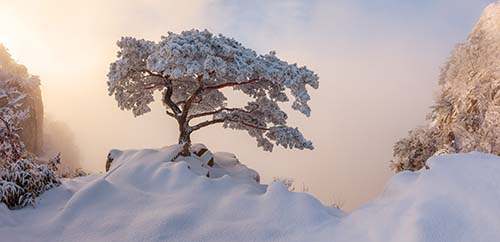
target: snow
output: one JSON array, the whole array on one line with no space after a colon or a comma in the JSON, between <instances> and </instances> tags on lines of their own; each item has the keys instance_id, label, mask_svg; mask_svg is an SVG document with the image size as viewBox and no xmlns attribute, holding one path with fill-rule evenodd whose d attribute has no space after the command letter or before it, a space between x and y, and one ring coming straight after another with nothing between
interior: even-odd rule
<instances>
[{"instance_id":1,"label":"snow","mask_svg":"<svg viewBox=\"0 0 500 242\"><path fill-rule=\"evenodd\" d=\"M240 163L234 154L223 152L218 152L214 154L215 158L215 162L214 166L210 169L210 173L209 177L214 178L218 178L227 175L231 177L236 180L251 182L255 181L256 182L260 182L260 175L255 171L251 169Z\"/></svg>"},{"instance_id":2,"label":"snow","mask_svg":"<svg viewBox=\"0 0 500 242\"><path fill-rule=\"evenodd\" d=\"M451 53L447 61L441 70L439 81L439 88L436 101L427 117L429 122L424 126L416 128L409 132L408 136L398 141L394 147L394 156L392 162L392 168L397 171L406 170L417 170L425 166L425 161L431 156L441 153L464 153L474 151L496 154L500 154L500 106L500 45L500 3L494 3L487 7L465 42L457 45Z\"/></svg>"},{"instance_id":3,"label":"snow","mask_svg":"<svg viewBox=\"0 0 500 242\"><path fill-rule=\"evenodd\" d=\"M289 192L284 185L278 182L268 185L262 185L251 179L241 179L240 174L251 174L250 169L245 170L231 153L214 153L215 165L209 169L243 170L247 172L227 174L214 179L197 174L183 158L176 162L169 162L180 147L172 146L161 149L112 151L114 159L109 172L70 180L64 180L62 185L42 194L36 206L13 211L0 204L0 234L3 241L226 241L378 241L382 242L495 241L500 240L500 175L500 157L479 153L444 155L431 158L427 163L431 169L414 172L400 172L389 181L383 194L361 208L346 214L334 208L322 205L317 199L305 193Z\"/></svg>"},{"instance_id":4,"label":"snow","mask_svg":"<svg viewBox=\"0 0 500 242\"><path fill-rule=\"evenodd\" d=\"M170 32L158 42L130 37L123 37L116 43L119 48L116 61L110 64L110 70L108 74L108 87L109 95L114 96L120 109L132 111L135 116L142 115L151 111L150 104L155 101L154 95L156 91L162 93L162 100L168 115L177 120L181 132L180 141L188 144L191 133L205 127L216 124L223 124L224 128L247 131L250 136L256 139L258 147L262 147L266 151L272 151L275 145L286 148L305 149L314 149L312 142L306 139L298 129L287 125L288 116L278 103L290 104L291 108L309 117L311 113L309 88L319 89L319 76L304 66L300 67L296 64L291 64L278 58L274 51L264 55L260 55L233 39L220 35L214 35L207 30L201 31L194 29L177 34ZM231 89L236 92L240 92L249 98L246 106L228 107L227 92L223 89ZM196 120L200 120L196 124L191 124Z\"/></svg>"},{"instance_id":5,"label":"snow","mask_svg":"<svg viewBox=\"0 0 500 242\"><path fill-rule=\"evenodd\" d=\"M403 241L410 242L427 241L431 242L448 241L458 242L475 241L500 241L500 206L498 202L500 198L500 157L492 155L473 152L474 153L445 155L432 157L428 162L430 169L413 172L406 171L397 174L389 181L383 194L363 207L344 217L336 227L326 229L319 237L334 234L334 241Z\"/></svg>"}]
</instances>

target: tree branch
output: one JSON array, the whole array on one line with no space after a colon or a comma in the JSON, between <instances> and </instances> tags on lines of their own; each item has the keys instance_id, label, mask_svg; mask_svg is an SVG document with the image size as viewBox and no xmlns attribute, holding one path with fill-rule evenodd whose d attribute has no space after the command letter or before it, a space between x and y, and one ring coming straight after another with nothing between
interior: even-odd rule
<instances>
[{"instance_id":1,"label":"tree branch","mask_svg":"<svg viewBox=\"0 0 500 242\"><path fill-rule=\"evenodd\" d=\"M157 73L152 72L146 69L140 69L142 70L138 70L138 72L144 72L151 76L154 76L159 77L163 79L168 79L168 77L162 75Z\"/></svg>"},{"instance_id":2,"label":"tree branch","mask_svg":"<svg viewBox=\"0 0 500 242\"><path fill-rule=\"evenodd\" d=\"M223 111L227 111L234 112L234 111L241 112L245 113L250 114L255 110L248 111L240 108L221 108L213 111L201 113L190 115L188 118L188 120L192 120L192 119L201 117L213 115L219 113Z\"/></svg>"},{"instance_id":3,"label":"tree branch","mask_svg":"<svg viewBox=\"0 0 500 242\"><path fill-rule=\"evenodd\" d=\"M199 87L194 91L196 92L192 93L190 97L185 101L182 112L181 119L182 120L187 120L188 114L191 107L194 101L201 93L204 89L204 86L202 82L203 76L204 75L201 75L197 77L197 80L199 84Z\"/></svg>"},{"instance_id":4,"label":"tree branch","mask_svg":"<svg viewBox=\"0 0 500 242\"><path fill-rule=\"evenodd\" d=\"M146 73L150 76L160 77L163 81L163 83L156 83L152 84L149 86L145 86L142 88L147 89L153 89L157 88L161 86L166 87L166 91L164 96L163 99L163 103L169 107L174 113L172 113L167 110L166 113L170 116L176 118L182 112L177 104L173 102L171 98L173 94L173 89L171 81L169 78L169 76L165 76L151 71L146 69L142 69L138 70L134 70L142 73Z\"/></svg>"},{"instance_id":5,"label":"tree branch","mask_svg":"<svg viewBox=\"0 0 500 242\"><path fill-rule=\"evenodd\" d=\"M147 90L152 89L154 89L160 87L165 87L165 84L163 83L155 83L153 84L149 85L151 86L143 86L142 88Z\"/></svg>"},{"instance_id":6,"label":"tree branch","mask_svg":"<svg viewBox=\"0 0 500 242\"><path fill-rule=\"evenodd\" d=\"M191 130L194 131L195 131L207 126L219 123L223 123L226 119L227 118L218 118L220 119L215 119L207 121L205 121L196 125L191 127Z\"/></svg>"},{"instance_id":7,"label":"tree branch","mask_svg":"<svg viewBox=\"0 0 500 242\"><path fill-rule=\"evenodd\" d=\"M180 106L181 104L185 104L186 102L186 100L181 100L183 101L179 101L175 103L176 105Z\"/></svg>"},{"instance_id":8,"label":"tree branch","mask_svg":"<svg viewBox=\"0 0 500 242\"><path fill-rule=\"evenodd\" d=\"M214 90L221 89L226 87L237 86L249 84L255 83L259 81L262 81L262 79L253 79L243 82L229 82L218 85L213 86L205 87L205 90Z\"/></svg>"},{"instance_id":9,"label":"tree branch","mask_svg":"<svg viewBox=\"0 0 500 242\"><path fill-rule=\"evenodd\" d=\"M233 122L237 122L246 126L248 126L256 129L263 130L267 131L270 130L270 129L266 127L262 127L247 123L243 121L235 121Z\"/></svg>"},{"instance_id":10,"label":"tree branch","mask_svg":"<svg viewBox=\"0 0 500 242\"><path fill-rule=\"evenodd\" d=\"M175 114L167 110L166 113L168 115L174 118L176 117Z\"/></svg>"},{"instance_id":11,"label":"tree branch","mask_svg":"<svg viewBox=\"0 0 500 242\"><path fill-rule=\"evenodd\" d=\"M3 122L9 133L10 133L12 132L10 126L10 125L4 118L0 116L0 120Z\"/></svg>"},{"instance_id":12,"label":"tree branch","mask_svg":"<svg viewBox=\"0 0 500 242\"><path fill-rule=\"evenodd\" d=\"M222 123L228 120L232 122L239 123L246 126L257 129L266 131L270 130L270 128L264 127L259 126L248 123L244 121L238 120L232 120L229 118L217 118L219 119L208 120L210 121L205 121L194 126L193 125L191 131L195 131L207 126L219 123Z\"/></svg>"},{"instance_id":13,"label":"tree branch","mask_svg":"<svg viewBox=\"0 0 500 242\"><path fill-rule=\"evenodd\" d=\"M173 116L177 117L180 113L181 115L181 111L180 109L171 99L173 93L173 89L170 83L166 81L165 82L167 88L163 98L163 102L169 107L171 108L175 115Z\"/></svg>"}]
</instances>

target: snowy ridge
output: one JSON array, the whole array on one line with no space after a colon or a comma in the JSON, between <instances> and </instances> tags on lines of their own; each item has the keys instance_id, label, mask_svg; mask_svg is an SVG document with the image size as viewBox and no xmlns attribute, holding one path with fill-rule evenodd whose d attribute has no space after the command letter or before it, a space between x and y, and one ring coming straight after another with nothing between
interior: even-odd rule
<instances>
[{"instance_id":1,"label":"snowy ridge","mask_svg":"<svg viewBox=\"0 0 500 242\"><path fill-rule=\"evenodd\" d=\"M466 154L455 154L432 157L428 162L430 169L416 172L402 172L394 176L388 183L384 192L381 196L359 209L344 217L339 224L323 231L318 237L323 238L330 234L336 235L332 241L341 242L353 241L406 242L440 242L447 241L460 242L499 241L500 235L500 203L500 176L500 157L481 153L474 152Z\"/></svg>"},{"instance_id":2,"label":"snowy ridge","mask_svg":"<svg viewBox=\"0 0 500 242\"><path fill-rule=\"evenodd\" d=\"M268 187L225 176L213 179L198 175L188 168L188 164L183 161L173 163L169 162L177 147L173 146L158 150L125 151L117 158L108 174L85 177L64 181L62 185L43 194L37 207L11 211L0 208L0 235L5 236L11 241L290 241L290 238L303 238L320 224L337 222L341 212L323 206L319 201L307 194L290 192L279 182Z\"/></svg>"},{"instance_id":3,"label":"snowy ridge","mask_svg":"<svg viewBox=\"0 0 500 242\"><path fill-rule=\"evenodd\" d=\"M195 173L186 162L168 162L179 147L173 146L158 150L144 150L115 152L117 156L110 173L65 180L62 185L43 194L36 208L29 207L19 210L8 210L4 205L0 206L0 234L5 241L112 241L269 241L402 242L443 242L497 241L500 236L500 204L500 157L479 153L446 155L433 157L428 162L430 169L416 172L401 172L390 180L383 194L364 206L346 215L333 208L324 206L309 194L290 192L280 183L274 183L268 186L250 180L238 179L225 175L219 178L209 178Z\"/></svg>"}]
</instances>

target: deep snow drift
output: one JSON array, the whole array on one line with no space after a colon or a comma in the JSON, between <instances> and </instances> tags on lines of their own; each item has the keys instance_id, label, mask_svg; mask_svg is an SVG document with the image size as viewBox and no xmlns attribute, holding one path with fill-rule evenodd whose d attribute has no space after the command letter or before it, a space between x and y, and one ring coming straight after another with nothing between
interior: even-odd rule
<instances>
[{"instance_id":1,"label":"deep snow drift","mask_svg":"<svg viewBox=\"0 0 500 242\"><path fill-rule=\"evenodd\" d=\"M500 241L500 157L478 153L438 156L429 160L430 169L413 173L407 172L400 173L392 178L381 196L363 207L348 214L323 205L309 194L288 192L282 184L260 185L252 179L241 179L228 176L212 178L196 174L187 162L169 162L178 147L174 146L159 150L117 151L110 172L71 180L65 180L62 185L43 194L36 208L29 207L12 211L0 204L0 241L240 241L378 241L382 242L445 241ZM229 159L227 154L221 158L215 153L216 159Z\"/></svg>"}]
</instances>

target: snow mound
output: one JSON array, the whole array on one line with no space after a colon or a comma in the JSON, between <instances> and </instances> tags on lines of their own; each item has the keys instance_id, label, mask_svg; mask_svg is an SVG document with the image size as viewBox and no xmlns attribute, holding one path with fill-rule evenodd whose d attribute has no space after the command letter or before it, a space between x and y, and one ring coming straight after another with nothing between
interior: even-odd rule
<instances>
[{"instance_id":1,"label":"snow mound","mask_svg":"<svg viewBox=\"0 0 500 242\"><path fill-rule=\"evenodd\" d=\"M430 169L416 172L402 172L396 175L389 181L383 194L375 200L345 216L339 224L323 231L318 237L323 238L329 234L333 234L333 241L339 242L348 241L413 242L438 242L449 241L457 242L500 241L500 172L500 157L486 154L473 152L466 154L456 154L431 157L428 162Z\"/></svg>"},{"instance_id":2,"label":"snow mound","mask_svg":"<svg viewBox=\"0 0 500 242\"><path fill-rule=\"evenodd\" d=\"M0 237L6 241L177 241L290 241L290 238L303 238L313 231L321 224L338 220L340 212L323 206L319 201L307 194L289 192L281 183L275 183L269 186L261 185L254 181L231 177L227 174L217 178L209 178L190 168L190 158L183 157L177 162L169 162L179 149L176 145L158 150L111 151L114 158L108 173L69 180L64 180L62 185L42 194L36 208L29 207L18 210L10 210L0 207ZM227 154L221 153L218 170L228 166L237 169L237 162Z\"/></svg>"},{"instance_id":3,"label":"snow mound","mask_svg":"<svg viewBox=\"0 0 500 242\"><path fill-rule=\"evenodd\" d=\"M260 175L254 170L249 168L241 163L234 154L223 152L217 152L213 154L204 144L194 144L192 147L191 157L181 157L176 160L181 160L187 163L189 169L196 174L213 178L219 178L226 175L243 182L255 183L260 183ZM114 162L114 160L120 157L123 153L123 151L117 150L111 150L108 155L108 162L111 162L109 170L120 164L121 160ZM177 145L172 147L172 149L177 149L176 153L181 150L183 146Z\"/></svg>"},{"instance_id":4,"label":"snow mound","mask_svg":"<svg viewBox=\"0 0 500 242\"><path fill-rule=\"evenodd\" d=\"M304 193L289 192L283 184L261 185L252 180L224 175L218 178L211 178L196 173L183 158L178 162L169 162L179 147L173 146L158 150L111 151L115 158L108 173L63 181L62 185L43 194L36 208L29 207L18 210L9 210L0 204L0 235L3 241L188 241L286 241L385 242L500 241L500 157L478 153L446 155L433 157L428 162L430 169L416 172L400 172L389 181L383 194L371 202L349 214L345 214L333 208L323 206L318 200ZM231 154L221 153L213 157L219 157L219 162L210 167L238 167L239 162Z\"/></svg>"}]
</instances>

